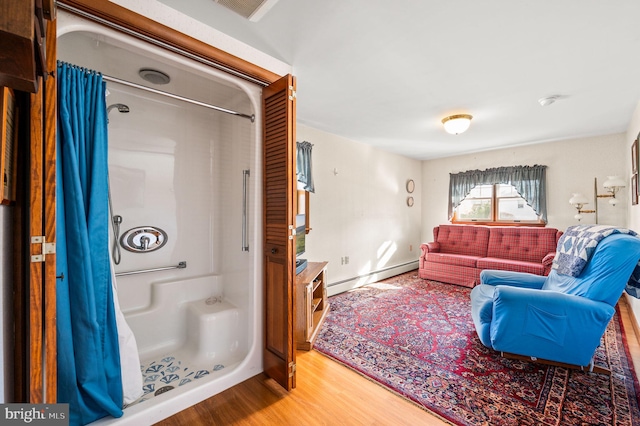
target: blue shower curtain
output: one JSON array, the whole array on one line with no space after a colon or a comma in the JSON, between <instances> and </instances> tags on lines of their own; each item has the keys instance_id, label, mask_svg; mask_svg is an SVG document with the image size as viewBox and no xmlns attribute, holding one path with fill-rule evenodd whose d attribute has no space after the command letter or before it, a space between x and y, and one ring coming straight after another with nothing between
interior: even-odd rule
<instances>
[{"instance_id":1,"label":"blue shower curtain","mask_svg":"<svg viewBox=\"0 0 640 426\"><path fill-rule=\"evenodd\" d=\"M100 74L64 63L58 62L57 193L57 276L65 275L57 280L58 378L58 403L69 403L71 425L84 425L107 415L121 417L123 395L117 332L112 292L109 253L108 191L106 86Z\"/></svg>"}]
</instances>

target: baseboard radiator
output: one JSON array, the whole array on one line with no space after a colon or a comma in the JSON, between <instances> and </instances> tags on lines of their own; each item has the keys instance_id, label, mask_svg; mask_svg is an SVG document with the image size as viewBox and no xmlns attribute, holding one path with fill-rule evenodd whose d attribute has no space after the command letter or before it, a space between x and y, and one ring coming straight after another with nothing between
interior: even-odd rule
<instances>
[{"instance_id":1,"label":"baseboard radiator","mask_svg":"<svg viewBox=\"0 0 640 426\"><path fill-rule=\"evenodd\" d=\"M384 279L403 273L417 269L419 265L419 260L413 261L387 267L361 275L327 284L327 292L328 296L331 296Z\"/></svg>"}]
</instances>

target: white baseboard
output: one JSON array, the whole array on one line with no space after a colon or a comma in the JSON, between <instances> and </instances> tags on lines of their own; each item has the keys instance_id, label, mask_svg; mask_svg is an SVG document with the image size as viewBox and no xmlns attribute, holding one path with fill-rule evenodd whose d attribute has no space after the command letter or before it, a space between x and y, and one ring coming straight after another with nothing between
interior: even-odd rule
<instances>
[{"instance_id":1,"label":"white baseboard","mask_svg":"<svg viewBox=\"0 0 640 426\"><path fill-rule=\"evenodd\" d=\"M362 275L333 283L329 283L327 286L327 294L329 297L347 291L397 275L417 269L419 265L419 261L417 260L411 262L389 267Z\"/></svg>"}]
</instances>

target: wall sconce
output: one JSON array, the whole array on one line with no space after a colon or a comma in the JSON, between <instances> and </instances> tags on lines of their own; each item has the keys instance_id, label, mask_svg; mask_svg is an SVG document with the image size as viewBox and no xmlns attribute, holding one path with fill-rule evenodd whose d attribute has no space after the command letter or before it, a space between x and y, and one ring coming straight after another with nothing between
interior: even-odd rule
<instances>
[{"instance_id":1,"label":"wall sconce","mask_svg":"<svg viewBox=\"0 0 640 426\"><path fill-rule=\"evenodd\" d=\"M614 206L616 205L618 200L615 197L618 191L626 186L626 182L618 176L608 176L608 179L604 182L603 187L610 193L605 195L597 195L597 197L602 198L610 198L609 203Z\"/></svg>"},{"instance_id":2,"label":"wall sconce","mask_svg":"<svg viewBox=\"0 0 640 426\"><path fill-rule=\"evenodd\" d=\"M574 193L568 202L577 209L577 214L573 217L579 221L581 221L583 213L595 213L595 223L598 224L597 203L598 198L612 198L608 201L612 206L616 205L618 201L615 197L619 190L626 186L626 182L618 176L608 176L608 178L603 185L609 193L607 194L597 194L597 178L594 178L594 193L595 205L594 210L584 210L583 208L589 201L585 196L579 193Z\"/></svg>"},{"instance_id":3,"label":"wall sconce","mask_svg":"<svg viewBox=\"0 0 640 426\"><path fill-rule=\"evenodd\" d=\"M583 210L583 207L588 203L588 199L583 195L579 193L573 193L571 199L570 197L569 203L577 209L577 214L573 217L579 221L583 218L582 213L594 213L598 214L596 210Z\"/></svg>"}]
</instances>

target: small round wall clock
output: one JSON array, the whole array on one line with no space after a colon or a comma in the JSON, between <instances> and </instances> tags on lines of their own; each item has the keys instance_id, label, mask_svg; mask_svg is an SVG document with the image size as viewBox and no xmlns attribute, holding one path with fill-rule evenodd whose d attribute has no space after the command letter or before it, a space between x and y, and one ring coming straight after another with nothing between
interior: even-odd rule
<instances>
[{"instance_id":1,"label":"small round wall clock","mask_svg":"<svg viewBox=\"0 0 640 426\"><path fill-rule=\"evenodd\" d=\"M406 184L406 189L408 193L413 193L413 192L415 188L415 184L413 180L411 179L409 179Z\"/></svg>"}]
</instances>

